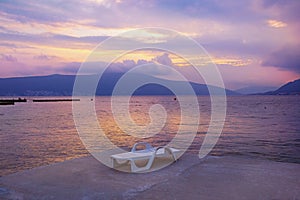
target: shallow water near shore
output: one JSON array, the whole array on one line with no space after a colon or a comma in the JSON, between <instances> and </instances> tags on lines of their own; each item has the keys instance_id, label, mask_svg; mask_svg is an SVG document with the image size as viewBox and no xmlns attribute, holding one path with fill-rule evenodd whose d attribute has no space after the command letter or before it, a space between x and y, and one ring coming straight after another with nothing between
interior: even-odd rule
<instances>
[{"instance_id":1,"label":"shallow water near shore","mask_svg":"<svg viewBox=\"0 0 300 200\"><path fill-rule=\"evenodd\" d=\"M0 176L40 166L84 156L89 154L82 143L76 129L73 118L71 102L52 102L34 103L30 100L34 97L27 97L28 103L18 103L12 106L0 106ZM210 155L238 155L268 159L284 162L300 163L300 126L299 122L300 114L300 96L236 96L227 98L227 115L224 128L221 137ZM145 139L139 139L127 134L114 122L110 107L110 97L95 97L95 107L99 123L111 141L120 147L129 148L137 141L145 140L156 146L162 146L168 144L177 132L181 115L179 103L171 96L136 96L131 98L130 105L130 113L133 120L138 124L146 124L150 122L149 109L151 105L161 104L168 114L164 128L157 134ZM209 96L198 97L200 112L200 122L197 135L188 151L192 153L198 153L209 124L211 107ZM80 104L86 104L91 103L91 99L81 98ZM187 131L188 129L195 124L185 124ZM134 127L130 131L135 132Z\"/></svg>"}]
</instances>

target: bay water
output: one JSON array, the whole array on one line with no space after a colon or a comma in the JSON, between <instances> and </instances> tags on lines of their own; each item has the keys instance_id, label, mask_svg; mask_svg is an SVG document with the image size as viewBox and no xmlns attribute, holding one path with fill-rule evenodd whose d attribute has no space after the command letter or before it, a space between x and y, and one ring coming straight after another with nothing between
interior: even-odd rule
<instances>
[{"instance_id":1,"label":"bay water","mask_svg":"<svg viewBox=\"0 0 300 200\"><path fill-rule=\"evenodd\" d=\"M0 176L44 165L89 155L79 136L74 122L72 110L72 102L31 102L38 97L26 97L29 101L25 103L17 103L11 106L0 106ZM209 155L222 156L231 155L267 159L283 162L300 163L300 96L228 96L227 101L227 113L222 133L216 145ZM125 131L115 122L111 107L111 97L100 96L93 99L82 97L78 104L87 104L94 103L99 125L113 144L129 150L135 142L142 141L150 142L154 146L163 146L168 144L177 133L180 125L181 113L179 102L172 96L131 96L129 110L132 120L138 125L145 125L151 122L149 110L152 105L159 104L164 108L167 114L163 128L158 132L147 137L141 138L135 137ZM187 152L198 153L208 128L211 116L210 96L198 96L200 123L196 125L198 129L196 136ZM135 134L135 125L126 129ZM191 126L196 124L186 124L187 129ZM62 98L60 97L39 97L43 98Z\"/></svg>"}]
</instances>

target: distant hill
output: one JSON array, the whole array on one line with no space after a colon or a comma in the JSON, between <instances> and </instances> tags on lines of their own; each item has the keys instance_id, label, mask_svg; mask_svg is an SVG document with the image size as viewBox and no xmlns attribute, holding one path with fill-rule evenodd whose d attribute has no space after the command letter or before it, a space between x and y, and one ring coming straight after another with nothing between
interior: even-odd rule
<instances>
[{"instance_id":1,"label":"distant hill","mask_svg":"<svg viewBox=\"0 0 300 200\"><path fill-rule=\"evenodd\" d=\"M286 84L282 86L276 90L274 91L270 91L262 94L267 95L300 95L300 79L293 81Z\"/></svg>"},{"instance_id":2,"label":"distant hill","mask_svg":"<svg viewBox=\"0 0 300 200\"><path fill-rule=\"evenodd\" d=\"M275 90L277 89L276 87L264 86L249 86L247 87L246 87L235 90L234 91L241 94L253 94L262 93Z\"/></svg>"},{"instance_id":3,"label":"distant hill","mask_svg":"<svg viewBox=\"0 0 300 200\"><path fill-rule=\"evenodd\" d=\"M68 96L72 95L73 87L74 82L76 77L75 75L62 75L54 74L56 75L42 76L23 77L11 78L0 78L0 96ZM96 91L96 95L102 96L107 95L111 95L114 88L119 78L124 74L120 73L106 73L102 76ZM134 95L172 95L173 93L168 89L160 85L156 84L148 84L139 88L135 91ZM197 95L209 95L208 87L213 88L216 95L220 94L221 88L216 87L212 86L207 86L203 84L191 83L191 85ZM166 80L160 79L141 74L132 75L132 80L137 79L147 79L147 78L152 80L156 79L161 81L164 83L171 84L177 88L181 88L185 82ZM239 93L226 89L227 95L239 95ZM85 77L88 80L97 76L95 75L80 75ZM185 90L180 90L179 94L187 94Z\"/></svg>"},{"instance_id":4,"label":"distant hill","mask_svg":"<svg viewBox=\"0 0 300 200\"><path fill-rule=\"evenodd\" d=\"M37 76L27 77L5 78L0 78L0 96L57 96L66 96L72 94L72 86L74 82L74 76L62 75L51 75L47 76Z\"/></svg>"}]
</instances>

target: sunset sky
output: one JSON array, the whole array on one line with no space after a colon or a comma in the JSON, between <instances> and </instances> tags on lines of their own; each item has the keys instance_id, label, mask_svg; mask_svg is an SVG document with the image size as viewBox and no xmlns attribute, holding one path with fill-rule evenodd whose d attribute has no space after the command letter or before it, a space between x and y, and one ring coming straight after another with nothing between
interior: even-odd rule
<instances>
[{"instance_id":1,"label":"sunset sky","mask_svg":"<svg viewBox=\"0 0 300 200\"><path fill-rule=\"evenodd\" d=\"M172 29L192 38L204 47L217 65L221 73L227 88L234 89L250 86L268 86L277 87L287 82L300 77L300 42L299 38L300 26L300 0L294 0L194 0L189 1L183 0L176 1L166 0L117 0L113 1L99 0L52 0L48 1L18 0L0 0L0 78L11 77L58 74L75 74L81 64L98 43L110 37L135 28L156 27ZM163 52L150 55L146 52L138 52L130 57L126 57L126 62L142 60L148 61L166 56ZM171 55L167 58L174 63L177 58Z\"/></svg>"}]
</instances>

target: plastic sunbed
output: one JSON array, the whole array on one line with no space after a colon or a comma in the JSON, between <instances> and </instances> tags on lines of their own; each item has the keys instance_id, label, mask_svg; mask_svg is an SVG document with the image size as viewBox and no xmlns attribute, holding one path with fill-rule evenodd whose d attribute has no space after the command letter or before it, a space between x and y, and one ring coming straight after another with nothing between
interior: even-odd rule
<instances>
[{"instance_id":1,"label":"plastic sunbed","mask_svg":"<svg viewBox=\"0 0 300 200\"><path fill-rule=\"evenodd\" d=\"M155 147L157 148L152 147L149 143L144 142L140 142L135 144L130 152L123 153L112 155L111 156L113 169L121 165L129 162L131 166L131 172L141 172L150 169L152 165L155 158L156 157L165 157L168 155L166 154L171 154L174 161L175 161L179 158L176 157L176 153L180 152L180 150L174 148L166 147ZM147 164L146 165L142 167L138 167L135 162L140 160L148 160ZM145 146L145 149L141 150L137 150L138 145L139 146L141 145Z\"/></svg>"}]
</instances>

